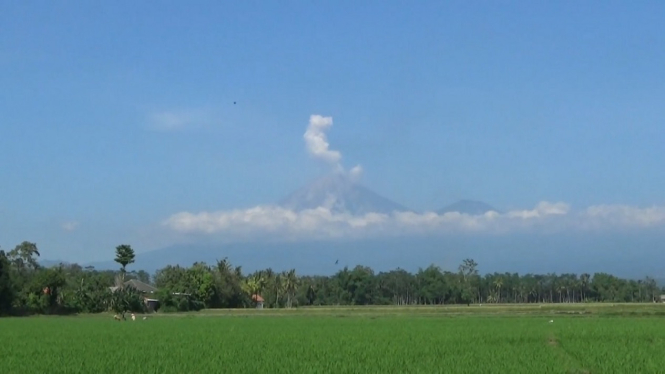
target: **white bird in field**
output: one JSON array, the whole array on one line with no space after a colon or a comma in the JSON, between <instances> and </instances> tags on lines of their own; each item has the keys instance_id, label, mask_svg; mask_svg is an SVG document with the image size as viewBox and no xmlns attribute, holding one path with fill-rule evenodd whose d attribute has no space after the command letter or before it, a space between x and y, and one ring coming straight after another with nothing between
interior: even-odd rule
<instances>
[{"instance_id":1,"label":"white bird in field","mask_svg":"<svg viewBox=\"0 0 665 374\"><path fill-rule=\"evenodd\" d=\"M132 313L131 316L132 320L135 321L136 316L135 318L135 314Z\"/></svg>"},{"instance_id":2,"label":"white bird in field","mask_svg":"<svg viewBox=\"0 0 665 374\"><path fill-rule=\"evenodd\" d=\"M148 317L143 317L143 320L146 320L147 318Z\"/></svg>"},{"instance_id":3,"label":"white bird in field","mask_svg":"<svg viewBox=\"0 0 665 374\"><path fill-rule=\"evenodd\" d=\"M553 320L550 320L549 323L553 323Z\"/></svg>"}]
</instances>

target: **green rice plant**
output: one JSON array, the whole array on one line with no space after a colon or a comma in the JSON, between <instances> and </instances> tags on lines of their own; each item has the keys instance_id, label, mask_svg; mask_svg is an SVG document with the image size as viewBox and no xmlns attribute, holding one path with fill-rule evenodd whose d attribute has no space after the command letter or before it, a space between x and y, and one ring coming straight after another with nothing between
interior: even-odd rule
<instances>
[{"instance_id":1,"label":"green rice plant","mask_svg":"<svg viewBox=\"0 0 665 374\"><path fill-rule=\"evenodd\" d=\"M389 315L379 316L355 315L351 313L343 317L296 315L289 316L159 317L118 322L109 317L49 317L0 319L0 373L258 373L530 373L661 373L665 360L660 353L665 347L665 326L660 318L635 318L561 317L549 323L550 317L485 316L429 317L414 315Z\"/></svg>"}]
</instances>

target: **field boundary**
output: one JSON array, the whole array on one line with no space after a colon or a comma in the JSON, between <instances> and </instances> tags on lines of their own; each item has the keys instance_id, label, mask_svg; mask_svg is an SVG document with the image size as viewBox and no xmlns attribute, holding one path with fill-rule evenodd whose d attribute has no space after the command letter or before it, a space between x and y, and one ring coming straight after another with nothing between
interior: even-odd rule
<instances>
[{"instance_id":1,"label":"field boundary","mask_svg":"<svg viewBox=\"0 0 665 374\"><path fill-rule=\"evenodd\" d=\"M411 317L415 316L424 317L492 316L513 317L538 316L549 317L576 317L580 318L589 317L665 317L665 304L611 304L503 304L462 306L458 305L414 306L325 306L303 307L287 309L206 309L196 312L172 313L154 313L155 317L248 317L252 316L261 317L294 317L298 316L307 317L348 317L352 316L363 317L398 317L402 316Z\"/></svg>"}]
</instances>

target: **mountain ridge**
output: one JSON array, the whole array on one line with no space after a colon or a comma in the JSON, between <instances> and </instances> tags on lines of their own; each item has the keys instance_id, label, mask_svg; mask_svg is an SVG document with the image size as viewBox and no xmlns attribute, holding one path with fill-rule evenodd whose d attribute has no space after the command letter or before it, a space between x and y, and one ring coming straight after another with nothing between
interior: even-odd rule
<instances>
[{"instance_id":1,"label":"mountain ridge","mask_svg":"<svg viewBox=\"0 0 665 374\"><path fill-rule=\"evenodd\" d=\"M332 213L349 213L355 215L363 215L369 213L391 214L396 211L401 212L417 212L416 210L409 208L377 193L362 185L344 173L338 172L323 176L292 192L278 202L277 206L295 211L299 211L321 207L329 208ZM501 212L485 202L462 199L435 211L438 215L450 212L458 212L462 214L481 215L491 211Z\"/></svg>"},{"instance_id":2,"label":"mountain ridge","mask_svg":"<svg viewBox=\"0 0 665 374\"><path fill-rule=\"evenodd\" d=\"M284 208L296 211L321 207L329 208L333 213L349 213L355 215L363 215L369 213L378 213L389 214L395 211L414 211L404 206L395 202L365 187L342 173L334 173L319 178L296 190L279 201L277 205Z\"/></svg>"},{"instance_id":3,"label":"mountain ridge","mask_svg":"<svg viewBox=\"0 0 665 374\"><path fill-rule=\"evenodd\" d=\"M232 264L241 266L247 272L269 268L278 271L295 269L301 274L329 275L346 266L353 267L357 265L369 266L377 272L393 270L397 268L413 271L435 264L453 272L464 258L472 258L480 264L479 269L482 273L501 272L536 273L583 273L606 272L617 276L641 278L650 274L655 278L663 278L660 265L665 259L665 252L660 248L653 246L654 237L616 233L610 236L548 235L521 235L513 237L482 235L424 236L407 236L396 238L372 238L352 240L310 240L298 242L275 242L269 243L260 241L223 244L183 244L137 253L135 262L130 269L147 271L151 273L168 265L190 266L195 262L205 262L212 265L226 257ZM90 265L99 270L118 269L110 253L109 260L79 264L84 267ZM562 247L568 249L571 254L565 257L560 256ZM630 243L631 251L626 251L626 243Z\"/></svg>"}]
</instances>

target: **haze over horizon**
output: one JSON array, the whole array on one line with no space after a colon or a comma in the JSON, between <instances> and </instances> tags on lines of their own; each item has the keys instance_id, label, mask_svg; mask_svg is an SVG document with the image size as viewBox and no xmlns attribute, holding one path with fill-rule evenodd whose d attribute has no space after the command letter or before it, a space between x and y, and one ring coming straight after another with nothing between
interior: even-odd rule
<instances>
[{"instance_id":1,"label":"haze over horizon","mask_svg":"<svg viewBox=\"0 0 665 374\"><path fill-rule=\"evenodd\" d=\"M384 268L396 268L404 261L425 266L437 261L453 262L472 254L503 268L567 270L571 260L604 268L657 272L656 262L665 260L665 174L662 170L665 135L663 98L665 43L665 4L574 3L506 5L433 2L409 5L396 2L366 3L356 6L266 2L261 6L204 2L157 7L120 1L113 6L80 2L55 2L33 7L23 3L1 4L0 69L0 168L4 177L0 203L0 248L7 250L25 240L38 243L43 258L84 263L111 259L115 245L130 243L139 254L160 248L234 246L244 262L256 257L304 265L318 256L326 261L340 254ZM404 246L382 250L392 240ZM317 255L316 241L328 252Z\"/></svg>"}]
</instances>

